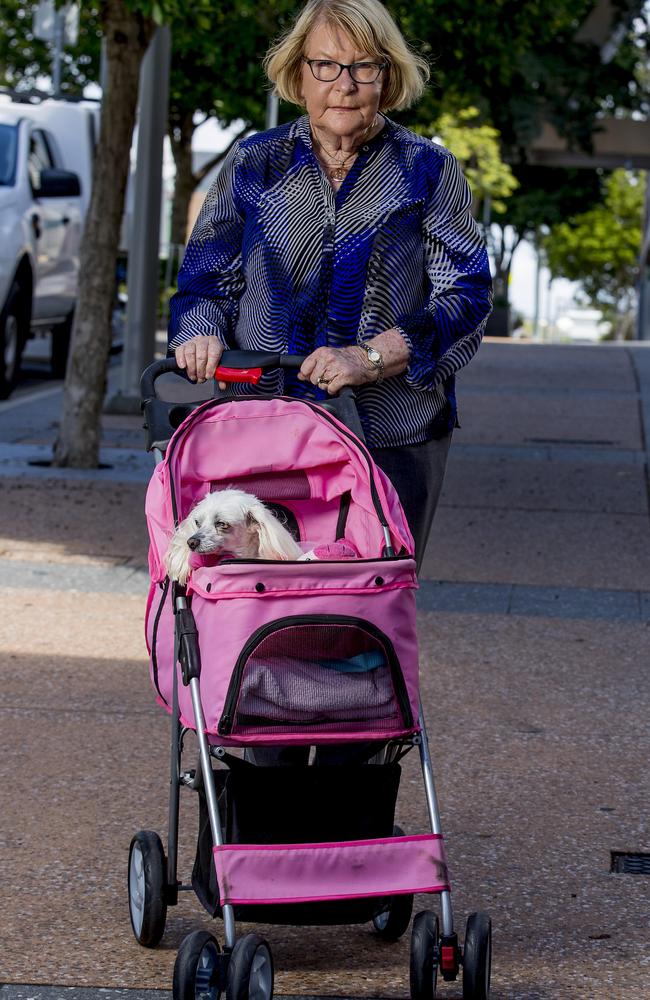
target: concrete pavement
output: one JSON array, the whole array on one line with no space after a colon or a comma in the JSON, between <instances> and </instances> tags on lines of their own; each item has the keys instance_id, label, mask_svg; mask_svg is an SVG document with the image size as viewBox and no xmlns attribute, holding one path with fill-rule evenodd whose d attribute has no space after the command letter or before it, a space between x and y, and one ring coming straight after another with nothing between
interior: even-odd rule
<instances>
[{"instance_id":1,"label":"concrete pavement","mask_svg":"<svg viewBox=\"0 0 650 1000\"><path fill-rule=\"evenodd\" d=\"M489 341L459 380L462 428L455 434L445 486L425 560L419 596L423 694L453 881L453 902L459 931L472 909L488 909L494 924L494 998L642 998L650 995L650 943L645 876L610 874L610 851L648 852L648 623L650 619L650 530L647 475L650 422L650 348L643 345L555 346ZM189 892L170 914L161 949L151 952L137 948L128 925L125 886L126 855L131 834L142 827L166 831L168 736L166 719L152 701L142 634L147 536L141 507L152 460L142 452L139 418L105 417L103 462L111 467L88 474L48 469L44 464L55 436L59 399L55 390L35 405L14 400L0 405L0 520L2 717L4 732L1 852L4 876L0 996L9 1000L86 1000L92 996L166 997L177 946L189 930L210 924ZM408 996L408 940L385 947L364 928L297 928L264 927L276 957L276 993L390 998ZM411 833L425 828L416 760L406 766L398 810L400 823ZM191 866L195 821L190 800L182 817L184 875ZM440 997L461 997L458 984L438 986Z\"/></svg>"}]
</instances>

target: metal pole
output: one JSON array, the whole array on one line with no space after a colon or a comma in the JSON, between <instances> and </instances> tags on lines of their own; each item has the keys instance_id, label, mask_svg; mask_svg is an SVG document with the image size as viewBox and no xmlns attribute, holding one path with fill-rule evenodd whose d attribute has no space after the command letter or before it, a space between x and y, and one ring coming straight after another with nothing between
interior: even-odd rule
<instances>
[{"instance_id":1,"label":"metal pole","mask_svg":"<svg viewBox=\"0 0 650 1000\"><path fill-rule=\"evenodd\" d=\"M277 97L270 90L267 95L266 113L265 128L268 130L276 127L278 123L278 116L279 102Z\"/></svg>"},{"instance_id":2,"label":"metal pole","mask_svg":"<svg viewBox=\"0 0 650 1000\"><path fill-rule=\"evenodd\" d=\"M541 253L537 237L533 244L536 257L535 274L534 299L534 306L533 327L532 334L534 339L539 338L540 302L541 259Z\"/></svg>"},{"instance_id":3,"label":"metal pole","mask_svg":"<svg viewBox=\"0 0 650 1000\"><path fill-rule=\"evenodd\" d=\"M61 69L63 42L64 21L65 13L61 10L56 10L54 18L53 55L52 70L52 93L55 98L59 98L61 93Z\"/></svg>"},{"instance_id":4,"label":"metal pole","mask_svg":"<svg viewBox=\"0 0 650 1000\"><path fill-rule=\"evenodd\" d=\"M638 340L650 340L650 171L645 171L646 190L645 197L644 227L642 237L642 247L639 264L639 286L636 336Z\"/></svg>"},{"instance_id":5,"label":"metal pole","mask_svg":"<svg viewBox=\"0 0 650 1000\"><path fill-rule=\"evenodd\" d=\"M127 286L128 296L126 328L121 375L121 391L107 402L108 412L139 412L139 381L142 370L154 360L159 296L159 248L161 209L163 146L167 123L171 34L168 26L160 26L156 31L143 61L140 78L140 93L133 215L129 237Z\"/></svg>"}]
</instances>

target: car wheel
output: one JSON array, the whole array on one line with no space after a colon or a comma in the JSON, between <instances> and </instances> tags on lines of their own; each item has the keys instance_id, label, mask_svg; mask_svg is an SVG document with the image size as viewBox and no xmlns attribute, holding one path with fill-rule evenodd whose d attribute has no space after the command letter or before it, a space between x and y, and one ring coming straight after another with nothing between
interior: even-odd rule
<instances>
[{"instance_id":1,"label":"car wheel","mask_svg":"<svg viewBox=\"0 0 650 1000\"><path fill-rule=\"evenodd\" d=\"M6 302L0 314L0 398L5 399L11 394L18 380L23 349L27 338L29 312L21 289L17 282L13 282Z\"/></svg>"}]
</instances>

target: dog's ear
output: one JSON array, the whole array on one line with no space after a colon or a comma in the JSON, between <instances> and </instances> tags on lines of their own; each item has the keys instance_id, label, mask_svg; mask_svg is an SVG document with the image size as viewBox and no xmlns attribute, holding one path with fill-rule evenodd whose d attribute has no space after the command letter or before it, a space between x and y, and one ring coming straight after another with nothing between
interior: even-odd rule
<instances>
[{"instance_id":1,"label":"dog's ear","mask_svg":"<svg viewBox=\"0 0 650 1000\"><path fill-rule=\"evenodd\" d=\"M170 540L165 559L165 563L170 580L175 580L183 585L187 582L190 566L189 562L190 550L187 544L187 539L190 533L188 518L186 521L181 523Z\"/></svg>"},{"instance_id":2,"label":"dog's ear","mask_svg":"<svg viewBox=\"0 0 650 1000\"><path fill-rule=\"evenodd\" d=\"M246 518L247 526L257 534L258 540L258 557L263 559L282 560L291 560L299 558L302 552L286 529L285 530L271 512L261 504L255 504L247 514Z\"/></svg>"}]
</instances>

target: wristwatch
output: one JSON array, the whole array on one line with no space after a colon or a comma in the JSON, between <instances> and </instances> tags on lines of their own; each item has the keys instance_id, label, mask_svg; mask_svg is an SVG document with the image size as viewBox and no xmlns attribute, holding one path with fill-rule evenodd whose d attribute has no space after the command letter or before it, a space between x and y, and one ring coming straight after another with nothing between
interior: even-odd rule
<instances>
[{"instance_id":1,"label":"wristwatch","mask_svg":"<svg viewBox=\"0 0 650 1000\"><path fill-rule=\"evenodd\" d=\"M381 384L384 378L384 362L381 353L370 345L362 343L362 344L357 345L366 353L368 361L372 368L377 371L377 375L376 384Z\"/></svg>"}]
</instances>

